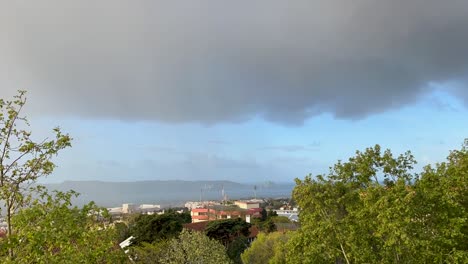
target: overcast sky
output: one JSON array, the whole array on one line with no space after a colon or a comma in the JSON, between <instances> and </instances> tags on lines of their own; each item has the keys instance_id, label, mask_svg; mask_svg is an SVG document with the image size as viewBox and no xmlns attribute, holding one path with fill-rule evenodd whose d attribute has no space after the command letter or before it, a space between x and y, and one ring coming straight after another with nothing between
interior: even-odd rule
<instances>
[{"instance_id":1,"label":"overcast sky","mask_svg":"<svg viewBox=\"0 0 468 264\"><path fill-rule=\"evenodd\" d=\"M397 0L219 1L79 0L10 1L0 0L0 95L6 99L19 89L28 89L29 103L27 110L35 131L45 135L48 128L59 124L75 138L73 149L68 150L57 160L60 167L49 180L55 181L75 179L126 180L161 179L229 179L239 181L290 181L296 177L324 172L338 159L347 159L354 151L377 143L399 152L412 149L421 163L442 161L450 149L458 148L468 133L468 88L468 0Z\"/></svg>"}]
</instances>

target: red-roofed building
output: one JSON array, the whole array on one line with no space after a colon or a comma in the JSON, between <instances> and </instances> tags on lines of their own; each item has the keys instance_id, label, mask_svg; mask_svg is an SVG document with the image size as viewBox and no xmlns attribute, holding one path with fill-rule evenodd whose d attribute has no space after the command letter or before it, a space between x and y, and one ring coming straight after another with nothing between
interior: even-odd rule
<instances>
[{"instance_id":1,"label":"red-roofed building","mask_svg":"<svg viewBox=\"0 0 468 264\"><path fill-rule=\"evenodd\" d=\"M261 217L262 208L257 208L243 209L236 206L232 206L214 205L216 206L211 206L204 208L195 208L191 210L192 223L195 223L205 221L209 221L214 220L236 218L241 218L249 222L251 218Z\"/></svg>"}]
</instances>

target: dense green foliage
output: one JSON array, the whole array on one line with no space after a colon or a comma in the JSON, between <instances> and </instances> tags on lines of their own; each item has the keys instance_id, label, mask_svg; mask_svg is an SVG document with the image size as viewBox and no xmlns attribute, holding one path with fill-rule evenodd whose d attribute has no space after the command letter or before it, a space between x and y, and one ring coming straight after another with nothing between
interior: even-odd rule
<instances>
[{"instance_id":1,"label":"dense green foliage","mask_svg":"<svg viewBox=\"0 0 468 264\"><path fill-rule=\"evenodd\" d=\"M277 228L275 224L275 220L278 220L278 216L276 212L272 210L267 211L264 207L261 213L261 217L259 218L254 218L252 219L252 223L260 230L264 232L272 232L277 231ZM279 220L284 222L284 219L279 219ZM289 224L290 221L286 218Z\"/></svg>"},{"instance_id":2,"label":"dense green foliage","mask_svg":"<svg viewBox=\"0 0 468 264\"><path fill-rule=\"evenodd\" d=\"M223 246L218 241L209 238L202 233L184 230L178 238L172 239L169 245L167 259L166 263L170 264L191 263L217 264L230 263L230 261Z\"/></svg>"},{"instance_id":3,"label":"dense green foliage","mask_svg":"<svg viewBox=\"0 0 468 264\"><path fill-rule=\"evenodd\" d=\"M271 217L271 220L275 223L291 223L291 221L288 217L284 216L273 216L275 217Z\"/></svg>"},{"instance_id":4,"label":"dense green foliage","mask_svg":"<svg viewBox=\"0 0 468 264\"><path fill-rule=\"evenodd\" d=\"M203 264L218 264L231 263L222 244L215 240L208 237L202 233L194 231L183 230L178 238L171 240L168 250L167 261L166 263L177 264L187 263L188 264L196 263Z\"/></svg>"},{"instance_id":5,"label":"dense green foliage","mask_svg":"<svg viewBox=\"0 0 468 264\"><path fill-rule=\"evenodd\" d=\"M235 263L240 263L240 254L248 247L247 238L250 233L251 224L246 222L239 218L232 218L234 219L229 219L214 221L208 223L205 229L205 234L210 238L214 239L218 241L223 245L224 245L231 260Z\"/></svg>"},{"instance_id":6,"label":"dense green foliage","mask_svg":"<svg viewBox=\"0 0 468 264\"><path fill-rule=\"evenodd\" d=\"M249 246L249 244L248 239L244 236L239 236L227 245L226 252L228 256L232 261L233 263L238 264L242 264L241 255Z\"/></svg>"},{"instance_id":7,"label":"dense green foliage","mask_svg":"<svg viewBox=\"0 0 468 264\"><path fill-rule=\"evenodd\" d=\"M451 152L446 162L426 167L421 174L414 174L413 169L415 161L410 151L395 158L389 150L382 152L378 145L363 152L359 152L346 163L338 162L330 171L329 175L307 176L304 181L298 180L293 196L301 209L300 217L301 227L287 243L287 263L468 263L468 141L461 150Z\"/></svg>"},{"instance_id":8,"label":"dense green foliage","mask_svg":"<svg viewBox=\"0 0 468 264\"><path fill-rule=\"evenodd\" d=\"M273 232L277 230L277 228L272 218L270 218L266 220L263 225L263 229L262 230L268 233Z\"/></svg>"},{"instance_id":9,"label":"dense green foliage","mask_svg":"<svg viewBox=\"0 0 468 264\"><path fill-rule=\"evenodd\" d=\"M183 230L178 237L167 240L161 240L152 244L147 243L143 243L139 246L131 248L131 254L132 258L136 263L169 264L225 264L232 263L226 253L225 247L217 241L209 238L201 232Z\"/></svg>"},{"instance_id":10,"label":"dense green foliage","mask_svg":"<svg viewBox=\"0 0 468 264\"><path fill-rule=\"evenodd\" d=\"M119 243L125 240L129 237L130 237L130 231L127 225L123 222L118 222L114 224L116 239L117 242Z\"/></svg>"},{"instance_id":11,"label":"dense green foliage","mask_svg":"<svg viewBox=\"0 0 468 264\"><path fill-rule=\"evenodd\" d=\"M250 224L239 218L232 218L234 219L229 219L214 221L210 222L206 227L205 232L206 235L211 238L220 241L223 245L228 246L229 243L233 241L238 237L243 236L247 237L250 233L249 229L251 226Z\"/></svg>"},{"instance_id":12,"label":"dense green foliage","mask_svg":"<svg viewBox=\"0 0 468 264\"><path fill-rule=\"evenodd\" d=\"M241 256L243 263L254 264L279 264L286 263L284 246L287 241L291 235L291 233L272 232L268 234L264 233L260 233L257 238L248 249L244 251Z\"/></svg>"},{"instance_id":13,"label":"dense green foliage","mask_svg":"<svg viewBox=\"0 0 468 264\"><path fill-rule=\"evenodd\" d=\"M130 229L130 234L136 238L132 242L133 244L138 245L144 242L151 243L176 237L182 230L183 224L191 222L190 214L186 213L169 212L160 215L156 214L152 215L141 215L137 216L133 224Z\"/></svg>"},{"instance_id":14,"label":"dense green foliage","mask_svg":"<svg viewBox=\"0 0 468 264\"><path fill-rule=\"evenodd\" d=\"M128 253L131 258L135 263L150 264L161 264L166 263L166 257L169 245L169 240L161 240L156 242L150 243L143 242L139 245L130 247Z\"/></svg>"},{"instance_id":15,"label":"dense green foliage","mask_svg":"<svg viewBox=\"0 0 468 264\"><path fill-rule=\"evenodd\" d=\"M73 192L64 193L56 192L52 196L42 189L40 198L34 201L30 207L21 210L13 216L12 221L16 228L14 233L1 244L2 253L0 257L1 263L119 263L125 263L128 259L123 252L117 245L115 238L115 229L107 227L102 220L106 212L92 203L81 208L71 207L71 199L77 194ZM13 259L7 253L12 249L14 253Z\"/></svg>"}]
</instances>

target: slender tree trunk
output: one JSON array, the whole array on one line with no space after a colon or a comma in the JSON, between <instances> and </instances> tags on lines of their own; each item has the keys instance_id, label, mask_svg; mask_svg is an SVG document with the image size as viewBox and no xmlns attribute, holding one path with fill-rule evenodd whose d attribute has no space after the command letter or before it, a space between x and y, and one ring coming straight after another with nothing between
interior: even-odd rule
<instances>
[{"instance_id":1,"label":"slender tree trunk","mask_svg":"<svg viewBox=\"0 0 468 264\"><path fill-rule=\"evenodd\" d=\"M12 205L9 199L7 197L6 201L7 219L6 218L7 224L7 238L10 238L12 234L12 229L11 220L12 212L11 214ZM13 249L11 248L9 248L9 255L12 260L14 256Z\"/></svg>"},{"instance_id":2,"label":"slender tree trunk","mask_svg":"<svg viewBox=\"0 0 468 264\"><path fill-rule=\"evenodd\" d=\"M11 203L7 202L7 228L8 226L7 231L7 235L10 236L11 236L12 232L11 221L11 217L10 204Z\"/></svg>"}]
</instances>

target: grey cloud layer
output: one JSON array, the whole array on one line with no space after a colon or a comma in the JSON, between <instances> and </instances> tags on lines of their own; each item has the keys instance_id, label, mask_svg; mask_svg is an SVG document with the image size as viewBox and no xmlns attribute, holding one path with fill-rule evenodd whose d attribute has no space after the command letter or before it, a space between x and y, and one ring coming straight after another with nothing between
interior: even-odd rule
<instances>
[{"instance_id":1,"label":"grey cloud layer","mask_svg":"<svg viewBox=\"0 0 468 264\"><path fill-rule=\"evenodd\" d=\"M28 88L36 102L35 109L48 114L57 113L95 118L214 123L223 121L238 122L258 115L270 120L285 123L300 123L307 118L323 112L330 112L341 118L358 118L411 103L430 90L426 84L433 82L457 81L461 86L454 92L468 102L465 84L468 70L468 0L389 0L229 1L89 1L2 1L0 8L0 89L3 95L19 88Z\"/></svg>"}]
</instances>

